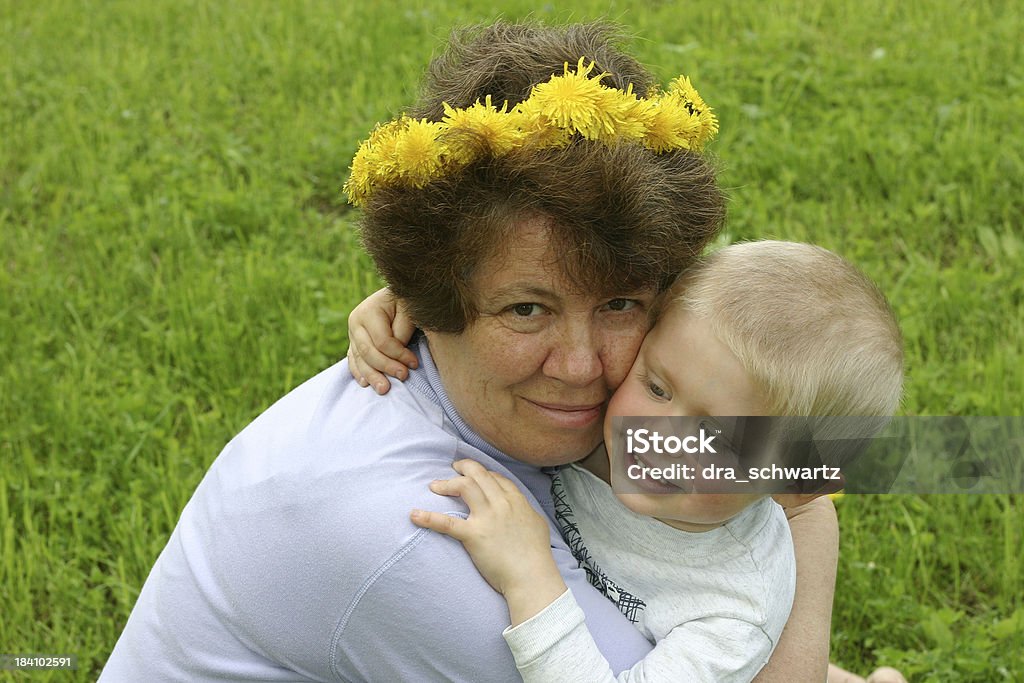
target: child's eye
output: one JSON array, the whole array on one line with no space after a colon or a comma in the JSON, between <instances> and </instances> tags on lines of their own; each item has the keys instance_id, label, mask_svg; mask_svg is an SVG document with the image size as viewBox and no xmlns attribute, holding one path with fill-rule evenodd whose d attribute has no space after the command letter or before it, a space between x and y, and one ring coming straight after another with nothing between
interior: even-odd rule
<instances>
[{"instance_id":1,"label":"child's eye","mask_svg":"<svg viewBox=\"0 0 1024 683\"><path fill-rule=\"evenodd\" d=\"M669 400L671 397L668 391L645 374L644 374L639 377L641 382L646 388L647 392L653 397L660 400Z\"/></svg>"}]
</instances>

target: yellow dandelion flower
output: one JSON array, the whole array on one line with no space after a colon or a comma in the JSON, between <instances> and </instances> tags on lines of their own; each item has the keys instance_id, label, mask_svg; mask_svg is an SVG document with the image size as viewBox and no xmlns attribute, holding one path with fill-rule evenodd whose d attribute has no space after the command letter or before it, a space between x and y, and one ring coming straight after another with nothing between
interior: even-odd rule
<instances>
[{"instance_id":1,"label":"yellow dandelion flower","mask_svg":"<svg viewBox=\"0 0 1024 683\"><path fill-rule=\"evenodd\" d=\"M593 62L584 69L584 58L580 58L575 73L569 71L568 62L564 66L564 76L554 76L548 81L534 87L529 99L539 112L557 126L575 131L588 139L596 139L604 129L600 106L605 97L604 88L598 82L603 73L591 79L589 75L595 66Z\"/></svg>"},{"instance_id":2,"label":"yellow dandelion flower","mask_svg":"<svg viewBox=\"0 0 1024 683\"><path fill-rule=\"evenodd\" d=\"M424 120L410 120L405 128L397 137L394 148L394 160L399 173L403 178L408 179L415 187L423 187L441 167L445 150L443 144L439 142L438 136L441 131L441 124Z\"/></svg>"},{"instance_id":3,"label":"yellow dandelion flower","mask_svg":"<svg viewBox=\"0 0 1024 683\"><path fill-rule=\"evenodd\" d=\"M655 107L651 101L644 99L635 99L625 108L616 124L619 136L624 140L639 142L643 141L652 125Z\"/></svg>"},{"instance_id":4,"label":"yellow dandelion flower","mask_svg":"<svg viewBox=\"0 0 1024 683\"><path fill-rule=\"evenodd\" d=\"M542 148L561 148L566 146L570 143L574 130L555 125L544 115L536 102L529 99L518 105L511 113L518 122L518 128L524 133L524 140L528 140L531 145Z\"/></svg>"},{"instance_id":5,"label":"yellow dandelion flower","mask_svg":"<svg viewBox=\"0 0 1024 683\"><path fill-rule=\"evenodd\" d=\"M614 95L614 99L608 102L608 114L610 121L607 128L612 136L625 140L638 141L643 139L647 129L648 108L646 100L640 100L633 93L631 83L626 90L608 89Z\"/></svg>"},{"instance_id":6,"label":"yellow dandelion flower","mask_svg":"<svg viewBox=\"0 0 1024 683\"><path fill-rule=\"evenodd\" d=\"M507 110L507 103L499 110L492 106L490 96L487 96L484 103L478 102L467 108L455 109L444 103L445 113L443 122L446 133L445 139L451 159L460 164L466 164L473 160L482 147L495 156L503 155L521 143L525 134L519 128L515 119Z\"/></svg>"},{"instance_id":7,"label":"yellow dandelion flower","mask_svg":"<svg viewBox=\"0 0 1024 683\"><path fill-rule=\"evenodd\" d=\"M706 104L687 77L679 76L669 84L669 93L678 96L689 113L696 118L700 125L700 130L694 141L693 148L699 150L718 133L718 123L717 118L710 107Z\"/></svg>"},{"instance_id":8,"label":"yellow dandelion flower","mask_svg":"<svg viewBox=\"0 0 1024 683\"><path fill-rule=\"evenodd\" d=\"M699 151L718 134L719 126L717 118L710 109L703 110L697 118L700 124L701 130L699 134L699 144L695 147Z\"/></svg>"},{"instance_id":9,"label":"yellow dandelion flower","mask_svg":"<svg viewBox=\"0 0 1024 683\"><path fill-rule=\"evenodd\" d=\"M357 206L361 206L369 196L372 188L370 178L373 172L373 164L369 147L364 143L359 149L353 159L348 180L344 184L344 191L348 195L350 203Z\"/></svg>"},{"instance_id":10,"label":"yellow dandelion flower","mask_svg":"<svg viewBox=\"0 0 1024 683\"><path fill-rule=\"evenodd\" d=\"M675 131L674 113L665 108L655 105L650 108L647 124L647 134L644 140L644 145L656 153L660 153L678 148L682 142Z\"/></svg>"},{"instance_id":11,"label":"yellow dandelion flower","mask_svg":"<svg viewBox=\"0 0 1024 683\"><path fill-rule=\"evenodd\" d=\"M688 77L681 75L671 81L667 90L668 94L674 94L679 96L684 100L691 103L695 109L703 109L706 105L692 84Z\"/></svg>"},{"instance_id":12,"label":"yellow dandelion flower","mask_svg":"<svg viewBox=\"0 0 1024 683\"><path fill-rule=\"evenodd\" d=\"M695 149L701 129L701 124L697 117L691 115L678 96L670 94L659 97L654 103L645 145L653 151L660 153L676 149Z\"/></svg>"},{"instance_id":13,"label":"yellow dandelion flower","mask_svg":"<svg viewBox=\"0 0 1024 683\"><path fill-rule=\"evenodd\" d=\"M377 184L394 184L401 176L396 150L399 140L408 126L410 118L403 116L401 118L375 130L368 142L371 144L371 158L373 162L373 174L370 179Z\"/></svg>"},{"instance_id":14,"label":"yellow dandelion flower","mask_svg":"<svg viewBox=\"0 0 1024 683\"><path fill-rule=\"evenodd\" d=\"M621 128L629 123L627 114L636 100L633 96L616 89L602 86L602 93L598 103L598 114L595 118L592 139L611 141L623 135Z\"/></svg>"},{"instance_id":15,"label":"yellow dandelion flower","mask_svg":"<svg viewBox=\"0 0 1024 683\"><path fill-rule=\"evenodd\" d=\"M383 181L386 182L395 180L394 148L400 131L404 129L407 121L404 117L384 125L378 125L367 140L362 143L353 159L350 176L344 187L345 192L349 195L350 202L357 206L362 205L373 189Z\"/></svg>"},{"instance_id":16,"label":"yellow dandelion flower","mask_svg":"<svg viewBox=\"0 0 1024 683\"><path fill-rule=\"evenodd\" d=\"M372 147L377 148L389 144L394 141L399 133L407 126L409 121L408 117L403 116L398 119L383 125L378 125L372 132L366 143Z\"/></svg>"},{"instance_id":17,"label":"yellow dandelion flower","mask_svg":"<svg viewBox=\"0 0 1024 683\"><path fill-rule=\"evenodd\" d=\"M401 185L420 187L469 163L483 154L503 155L518 147L528 145L546 149L566 147L577 134L586 139L612 143L621 140L639 142L657 154L680 149L699 151L718 131L718 118L684 75L673 80L664 94L653 89L645 98L636 97L630 84L624 91L599 84L604 74L592 74L597 65L580 57L573 72L565 62L564 73L534 87L529 98L509 111L507 102L499 109L493 106L490 96L463 109L444 105L445 117L438 123L404 117L376 128L355 154L344 189L353 204L362 205L380 186Z\"/></svg>"}]
</instances>

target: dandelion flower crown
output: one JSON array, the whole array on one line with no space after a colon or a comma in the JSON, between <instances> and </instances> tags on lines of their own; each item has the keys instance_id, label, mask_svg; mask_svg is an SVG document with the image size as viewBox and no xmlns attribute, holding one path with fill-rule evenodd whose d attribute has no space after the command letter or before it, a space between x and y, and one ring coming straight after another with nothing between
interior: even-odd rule
<instances>
[{"instance_id":1,"label":"dandelion flower crown","mask_svg":"<svg viewBox=\"0 0 1024 683\"><path fill-rule=\"evenodd\" d=\"M575 136L610 143L617 141L638 142L655 153L685 149L700 152L718 131L718 120L684 75L672 80L667 90L642 98L633 94L631 83L624 91L599 84L605 73L590 75L596 64L584 65L585 58L580 58L574 73L566 62L563 74L533 87L530 97L509 110L507 101L499 109L492 104L490 96L466 108L453 108L445 102L443 119L439 122L403 117L377 127L355 153L349 178L344 187L351 203L361 207L380 186L410 186L420 188L433 180L461 169L487 155L499 157L518 147L559 148L567 146Z\"/></svg>"}]
</instances>

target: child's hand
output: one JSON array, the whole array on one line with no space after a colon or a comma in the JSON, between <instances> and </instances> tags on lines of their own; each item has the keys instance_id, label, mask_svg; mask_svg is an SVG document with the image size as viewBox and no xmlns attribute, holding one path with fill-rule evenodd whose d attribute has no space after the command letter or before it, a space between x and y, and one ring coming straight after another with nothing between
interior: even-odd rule
<instances>
[{"instance_id":1,"label":"child's hand","mask_svg":"<svg viewBox=\"0 0 1024 683\"><path fill-rule=\"evenodd\" d=\"M470 509L469 519L465 519L440 513L414 510L411 518L415 524L453 537L462 542L481 574L496 591L503 594L514 583L532 581L537 573L552 564L548 524L530 505L525 497L510 480L472 460L458 460L452 467L463 476L431 482L430 489L435 493L448 496L460 496Z\"/></svg>"},{"instance_id":2,"label":"child's hand","mask_svg":"<svg viewBox=\"0 0 1024 683\"><path fill-rule=\"evenodd\" d=\"M407 368L416 368L418 364L415 354L406 347L416 329L397 300L387 288L383 288L369 296L353 309L348 318L348 334L350 343L347 355L349 362L349 371L362 387L373 386L377 393L383 395L390 389L390 383L384 372L403 381L408 375Z\"/></svg>"},{"instance_id":3,"label":"child's hand","mask_svg":"<svg viewBox=\"0 0 1024 683\"><path fill-rule=\"evenodd\" d=\"M465 519L435 512L412 510L411 519L416 525L448 535L462 542L482 576L508 603L513 626L520 623L540 611L567 589L551 554L548 522L532 508L515 484L502 475L488 470L474 460L459 460L452 465L462 476L446 480L436 480L430 484L431 491L442 495L462 497L470 509L469 519Z\"/></svg>"}]
</instances>

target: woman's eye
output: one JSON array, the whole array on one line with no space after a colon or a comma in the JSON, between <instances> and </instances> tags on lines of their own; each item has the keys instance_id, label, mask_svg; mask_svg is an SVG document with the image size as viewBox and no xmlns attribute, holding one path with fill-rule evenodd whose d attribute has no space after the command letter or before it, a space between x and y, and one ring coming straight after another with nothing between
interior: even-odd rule
<instances>
[{"instance_id":1,"label":"woman's eye","mask_svg":"<svg viewBox=\"0 0 1024 683\"><path fill-rule=\"evenodd\" d=\"M529 317L540 314L543 311L540 305L531 303L514 304L510 309L515 315L522 317Z\"/></svg>"},{"instance_id":2,"label":"woman's eye","mask_svg":"<svg viewBox=\"0 0 1024 683\"><path fill-rule=\"evenodd\" d=\"M636 307L638 302L636 300L623 298L616 298L608 301L606 305L611 311L626 311Z\"/></svg>"}]
</instances>

